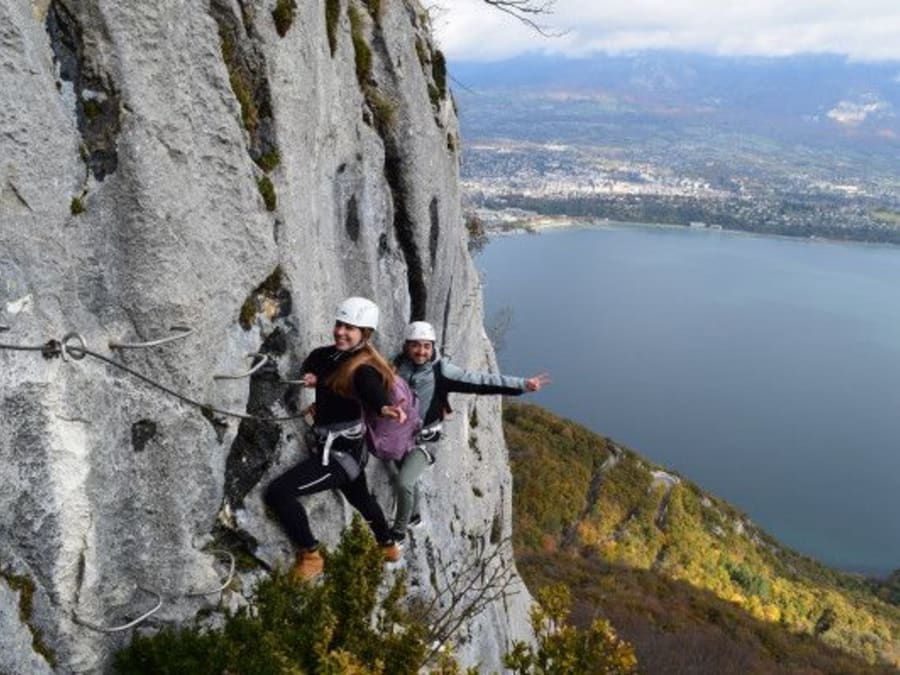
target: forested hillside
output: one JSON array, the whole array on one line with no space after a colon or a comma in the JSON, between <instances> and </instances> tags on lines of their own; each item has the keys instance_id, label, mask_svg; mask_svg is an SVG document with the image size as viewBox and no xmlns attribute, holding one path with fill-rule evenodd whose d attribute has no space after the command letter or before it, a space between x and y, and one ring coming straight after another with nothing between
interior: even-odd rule
<instances>
[{"instance_id":1,"label":"forested hillside","mask_svg":"<svg viewBox=\"0 0 900 675\"><path fill-rule=\"evenodd\" d=\"M642 671L650 673L788 673L889 673L900 668L900 609L895 588L834 570L783 547L736 508L606 438L535 406L508 404L503 417L514 477L514 534L518 567L532 591L550 583L565 582L573 592L573 619L584 624L599 616L610 620L620 636L634 644Z\"/></svg>"}]
</instances>

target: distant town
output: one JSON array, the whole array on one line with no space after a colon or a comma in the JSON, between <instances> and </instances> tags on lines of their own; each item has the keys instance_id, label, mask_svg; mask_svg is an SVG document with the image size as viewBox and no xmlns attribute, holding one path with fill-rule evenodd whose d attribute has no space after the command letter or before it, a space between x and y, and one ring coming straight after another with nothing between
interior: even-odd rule
<instances>
[{"instance_id":1,"label":"distant town","mask_svg":"<svg viewBox=\"0 0 900 675\"><path fill-rule=\"evenodd\" d=\"M533 226L549 219L579 219L655 223L740 230L784 235L900 244L900 123L895 111L900 109L894 70L823 62L760 65L710 59L686 63L660 57L656 62L606 59L574 67L567 61L530 69L545 79L533 82L527 65L504 64L485 76L483 68L458 68L459 76L474 86L458 91L463 143L462 177L465 201L488 228ZM517 78L520 85L503 84Z\"/></svg>"},{"instance_id":2,"label":"distant town","mask_svg":"<svg viewBox=\"0 0 900 675\"><path fill-rule=\"evenodd\" d=\"M671 155L663 162L639 162L608 156L600 149L568 145L499 141L474 143L465 148L463 187L467 204L477 211L488 228L529 227L549 217L655 223L740 230L795 236L900 243L900 200L896 184L889 181L847 182L839 176L821 176L821 171L806 173L753 170L751 164L724 172L717 171L717 162L710 160L699 172L695 166L680 166Z\"/></svg>"}]
</instances>

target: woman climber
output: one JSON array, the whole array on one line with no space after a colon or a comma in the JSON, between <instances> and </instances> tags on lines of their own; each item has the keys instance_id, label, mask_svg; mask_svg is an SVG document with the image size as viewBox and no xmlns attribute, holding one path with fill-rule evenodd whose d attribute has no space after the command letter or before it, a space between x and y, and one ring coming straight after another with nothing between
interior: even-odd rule
<instances>
[{"instance_id":1,"label":"woman climber","mask_svg":"<svg viewBox=\"0 0 900 675\"><path fill-rule=\"evenodd\" d=\"M324 566L318 542L311 530L306 512L297 497L334 488L338 489L369 524L386 560L392 562L400 559L402 551L392 536L384 514L368 488L364 468L368 457L364 442L363 412L404 421L405 413L391 402L388 395L395 376L390 366L368 341L378 325L379 311L377 305L366 298L350 297L337 307L333 332L334 344L313 350L302 364L303 386L315 388L314 421L315 453L272 481L265 493L266 504L273 510L286 533L299 550L292 575L298 580L309 580L320 574Z\"/></svg>"}]
</instances>

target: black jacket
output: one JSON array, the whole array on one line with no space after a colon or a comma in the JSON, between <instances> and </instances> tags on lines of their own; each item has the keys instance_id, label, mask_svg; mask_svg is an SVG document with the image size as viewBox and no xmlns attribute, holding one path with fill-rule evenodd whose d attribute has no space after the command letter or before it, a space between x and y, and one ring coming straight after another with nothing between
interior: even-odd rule
<instances>
[{"instance_id":1,"label":"black jacket","mask_svg":"<svg viewBox=\"0 0 900 675\"><path fill-rule=\"evenodd\" d=\"M302 363L302 373L314 373L317 378L316 390L315 423L319 425L329 425L360 420L362 416L362 406L372 412L378 414L383 406L391 405L380 374L373 366L365 364L357 368L353 376L353 386L356 397L352 398L342 396L327 386L327 380L335 372L342 362L351 356L351 352L341 351L332 346L314 349Z\"/></svg>"}]
</instances>

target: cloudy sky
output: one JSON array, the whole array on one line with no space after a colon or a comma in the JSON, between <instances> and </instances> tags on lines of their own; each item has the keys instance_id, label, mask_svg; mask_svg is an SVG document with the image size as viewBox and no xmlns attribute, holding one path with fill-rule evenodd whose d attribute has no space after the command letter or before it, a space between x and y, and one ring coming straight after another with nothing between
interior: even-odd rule
<instances>
[{"instance_id":1,"label":"cloudy sky","mask_svg":"<svg viewBox=\"0 0 900 675\"><path fill-rule=\"evenodd\" d=\"M651 48L668 48L731 55L783 55L816 52L844 54L855 60L900 59L900 0L557 0L552 15L540 18L542 23L563 36L545 39L505 14L489 7L481 0L422 0L430 9L440 45L451 60L496 60L527 51L542 50L576 56L595 51L632 51Z\"/></svg>"}]
</instances>

